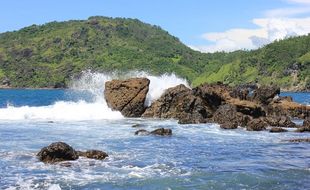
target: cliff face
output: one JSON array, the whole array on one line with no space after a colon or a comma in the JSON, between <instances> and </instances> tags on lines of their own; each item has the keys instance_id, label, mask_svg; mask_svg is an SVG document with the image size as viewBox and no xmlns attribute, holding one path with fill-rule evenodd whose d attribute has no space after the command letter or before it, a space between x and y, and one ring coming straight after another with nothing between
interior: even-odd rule
<instances>
[{"instance_id":1,"label":"cliff face","mask_svg":"<svg viewBox=\"0 0 310 190\"><path fill-rule=\"evenodd\" d=\"M64 88L73 77L78 77L81 71L88 69L99 72L139 70L147 71L152 74L174 73L190 81L194 87L204 83L214 83L219 81L233 86L246 83L275 84L284 89L293 90L310 90L310 36L295 37L275 42L257 50L251 51L238 51L230 53L219 52L215 53L201 53L193 50L181 43L178 39L159 27L144 23L136 19L97 17L91 17L87 20L81 20L62 22L53 22L42 25L33 25L14 32L8 32L0 34L0 85L3 87Z\"/></svg>"}]
</instances>

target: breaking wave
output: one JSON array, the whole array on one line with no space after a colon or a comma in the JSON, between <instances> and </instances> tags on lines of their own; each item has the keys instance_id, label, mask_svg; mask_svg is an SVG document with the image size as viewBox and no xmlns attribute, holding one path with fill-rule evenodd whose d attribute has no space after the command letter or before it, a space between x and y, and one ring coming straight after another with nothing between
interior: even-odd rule
<instances>
[{"instance_id":1,"label":"breaking wave","mask_svg":"<svg viewBox=\"0 0 310 190\"><path fill-rule=\"evenodd\" d=\"M70 83L70 90L90 93L92 98L91 102L86 100L81 96L80 100L76 101L57 101L50 105L44 106L26 106L16 107L8 104L6 108L0 108L0 120L47 120L51 121L58 120L69 120L75 121L109 119L122 119L123 117L120 112L111 110L107 105L103 94L105 82L114 79L122 78L123 79L134 77L145 77L150 79L150 85L145 104L150 105L154 100L158 99L165 90L166 89L181 84L189 86L186 80L180 78L173 74L166 74L159 76L154 76L144 72L130 72L125 75L120 76L116 74L93 73L88 71L82 73L81 77L77 80Z\"/></svg>"}]
</instances>

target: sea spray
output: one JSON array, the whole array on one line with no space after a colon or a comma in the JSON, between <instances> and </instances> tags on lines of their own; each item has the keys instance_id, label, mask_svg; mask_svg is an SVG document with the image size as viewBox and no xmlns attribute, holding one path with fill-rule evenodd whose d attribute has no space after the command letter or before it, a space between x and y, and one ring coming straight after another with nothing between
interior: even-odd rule
<instances>
[{"instance_id":1,"label":"sea spray","mask_svg":"<svg viewBox=\"0 0 310 190\"><path fill-rule=\"evenodd\" d=\"M80 78L72 81L69 86L69 91L80 92L81 95L78 100L72 101L57 101L50 105L33 107L29 106L16 107L9 105L5 108L0 108L0 120L37 120L60 121L64 120L69 121L99 120L104 119L120 119L124 118L120 112L111 110L107 105L103 95L105 82L114 79L125 79L135 77L145 77L150 79L150 85L145 104L148 106L155 100L159 98L166 89L177 85L182 84L189 86L186 80L180 78L173 74L166 74L159 76L154 76L144 72L131 72L121 75L113 73L108 74L100 73L93 73L89 71L84 71L80 77ZM91 95L91 100L85 96L85 92ZM71 96L69 92L67 96Z\"/></svg>"}]
</instances>

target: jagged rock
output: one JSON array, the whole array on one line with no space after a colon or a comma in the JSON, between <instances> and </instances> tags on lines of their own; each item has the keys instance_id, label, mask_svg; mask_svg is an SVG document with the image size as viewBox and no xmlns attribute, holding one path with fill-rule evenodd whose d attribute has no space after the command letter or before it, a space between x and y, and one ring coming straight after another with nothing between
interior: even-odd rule
<instances>
[{"instance_id":1,"label":"jagged rock","mask_svg":"<svg viewBox=\"0 0 310 190\"><path fill-rule=\"evenodd\" d=\"M235 122L225 122L227 123L220 124L220 128L225 129L234 129L238 128L238 124Z\"/></svg>"},{"instance_id":2,"label":"jagged rock","mask_svg":"<svg viewBox=\"0 0 310 190\"><path fill-rule=\"evenodd\" d=\"M237 112L237 107L233 105L227 104L220 106L217 111L213 114L212 121L221 124L225 124L225 125L221 127L229 127L228 125L233 128L237 128L235 125L244 127L250 119L250 117L243 114L239 112Z\"/></svg>"},{"instance_id":3,"label":"jagged rock","mask_svg":"<svg viewBox=\"0 0 310 190\"><path fill-rule=\"evenodd\" d=\"M88 158L93 159L102 160L106 158L107 156L108 158L108 154L102 151L98 150L88 150L85 152L81 151L77 151L77 152L79 156Z\"/></svg>"},{"instance_id":4,"label":"jagged rock","mask_svg":"<svg viewBox=\"0 0 310 190\"><path fill-rule=\"evenodd\" d=\"M302 138L298 139L293 139L287 140L290 142L298 143L305 142L310 142L310 138Z\"/></svg>"},{"instance_id":5,"label":"jagged rock","mask_svg":"<svg viewBox=\"0 0 310 190\"><path fill-rule=\"evenodd\" d=\"M172 134L172 130L170 129L161 128L154 130L149 133L153 135L167 136L171 136Z\"/></svg>"},{"instance_id":6,"label":"jagged rock","mask_svg":"<svg viewBox=\"0 0 310 190\"><path fill-rule=\"evenodd\" d=\"M150 132L144 129L139 129L141 130L137 130L135 133L135 135L149 135L150 133Z\"/></svg>"},{"instance_id":7,"label":"jagged rock","mask_svg":"<svg viewBox=\"0 0 310 190\"><path fill-rule=\"evenodd\" d=\"M287 130L280 127L274 127L272 128L271 128L269 132L274 133L287 132Z\"/></svg>"},{"instance_id":8,"label":"jagged rock","mask_svg":"<svg viewBox=\"0 0 310 190\"><path fill-rule=\"evenodd\" d=\"M214 112L220 105L224 104L227 100L231 99L230 92L232 91L231 87L228 86L221 83L216 83L218 84L203 84L193 89L193 94L200 97L204 100L206 101L210 108L212 108Z\"/></svg>"},{"instance_id":9,"label":"jagged rock","mask_svg":"<svg viewBox=\"0 0 310 190\"><path fill-rule=\"evenodd\" d=\"M115 80L109 81L105 83L105 88L104 93L108 106L114 110L120 111L124 116L129 117L140 117L145 110L145 106L144 105L147 93L148 93L150 80L146 78L133 78L126 80Z\"/></svg>"},{"instance_id":10,"label":"jagged rock","mask_svg":"<svg viewBox=\"0 0 310 190\"><path fill-rule=\"evenodd\" d=\"M249 131L261 131L266 129L267 123L261 119L259 117L258 119L254 119L248 122L246 129Z\"/></svg>"},{"instance_id":11,"label":"jagged rock","mask_svg":"<svg viewBox=\"0 0 310 190\"><path fill-rule=\"evenodd\" d=\"M253 100L259 102L263 104L268 104L272 101L275 96L280 94L280 88L275 86L262 86L253 91Z\"/></svg>"},{"instance_id":12,"label":"jagged rock","mask_svg":"<svg viewBox=\"0 0 310 190\"><path fill-rule=\"evenodd\" d=\"M240 85L232 89L231 93L230 91L230 96L234 98L236 98L242 100L247 100L251 97L249 97L250 89L253 90L257 88L257 86L255 85Z\"/></svg>"},{"instance_id":13,"label":"jagged rock","mask_svg":"<svg viewBox=\"0 0 310 190\"><path fill-rule=\"evenodd\" d=\"M291 120L288 116L283 116L279 117L268 117L264 120L271 126L276 126L280 127L295 128L296 126L297 125L293 122Z\"/></svg>"},{"instance_id":14,"label":"jagged rock","mask_svg":"<svg viewBox=\"0 0 310 190\"><path fill-rule=\"evenodd\" d=\"M212 113L209 108L206 102L199 97L194 95L191 90L182 84L175 87L167 89L163 95L159 99L152 103L150 107L144 112L143 117L167 118L171 118L178 119L180 123L184 124L185 123L204 123L208 117L211 117Z\"/></svg>"},{"instance_id":15,"label":"jagged rock","mask_svg":"<svg viewBox=\"0 0 310 190\"><path fill-rule=\"evenodd\" d=\"M172 135L172 131L171 129L159 128L160 129L156 129L150 132L146 130L142 129L135 132L135 135L153 135L166 136L170 136Z\"/></svg>"},{"instance_id":16,"label":"jagged rock","mask_svg":"<svg viewBox=\"0 0 310 190\"><path fill-rule=\"evenodd\" d=\"M67 144L63 142L55 142L46 147L42 148L38 154L37 155L40 161L47 163L53 163L62 161L75 160L79 158L79 157L77 153L72 147Z\"/></svg>"}]
</instances>

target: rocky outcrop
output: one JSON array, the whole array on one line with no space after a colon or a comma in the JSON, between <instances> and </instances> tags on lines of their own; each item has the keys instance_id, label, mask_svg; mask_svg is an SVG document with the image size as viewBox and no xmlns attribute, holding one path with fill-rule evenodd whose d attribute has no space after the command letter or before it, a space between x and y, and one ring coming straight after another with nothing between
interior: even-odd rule
<instances>
[{"instance_id":1,"label":"rocky outcrop","mask_svg":"<svg viewBox=\"0 0 310 190\"><path fill-rule=\"evenodd\" d=\"M79 156L88 158L93 159L102 160L106 158L107 156L108 158L108 154L105 152L98 150L88 150L84 152L82 151L77 151L77 152Z\"/></svg>"},{"instance_id":2,"label":"rocky outcrop","mask_svg":"<svg viewBox=\"0 0 310 190\"><path fill-rule=\"evenodd\" d=\"M38 154L37 153L37 158L38 156L39 160L45 163L53 163L58 162L71 160L75 160L79 158L78 154L72 147L67 144L63 142L55 142L46 147L42 148Z\"/></svg>"},{"instance_id":3,"label":"rocky outcrop","mask_svg":"<svg viewBox=\"0 0 310 190\"><path fill-rule=\"evenodd\" d=\"M267 125L267 124L263 119L259 118L260 119L254 119L248 122L246 128L249 131L261 131L266 129Z\"/></svg>"},{"instance_id":4,"label":"rocky outcrop","mask_svg":"<svg viewBox=\"0 0 310 190\"><path fill-rule=\"evenodd\" d=\"M149 89L149 85L150 81L146 78L134 78L126 80L114 80L106 82L105 85L104 95L107 102L108 106L114 110L120 111L124 116L129 117L140 117L145 110L145 100Z\"/></svg>"},{"instance_id":5,"label":"rocky outcrop","mask_svg":"<svg viewBox=\"0 0 310 190\"><path fill-rule=\"evenodd\" d=\"M268 104L272 101L274 97L280 94L280 89L279 87L271 86L262 86L254 90L252 100L263 104Z\"/></svg>"},{"instance_id":6,"label":"rocky outcrop","mask_svg":"<svg viewBox=\"0 0 310 190\"><path fill-rule=\"evenodd\" d=\"M293 122L291 120L288 116L282 116L278 117L266 117L265 121L271 126L283 127L288 128L295 128L296 126L297 125Z\"/></svg>"},{"instance_id":7,"label":"rocky outcrop","mask_svg":"<svg viewBox=\"0 0 310 190\"><path fill-rule=\"evenodd\" d=\"M170 129L163 128L160 128L156 129L150 132L144 129L141 129L135 132L135 135L151 135L166 136L171 136L172 134L172 130Z\"/></svg>"},{"instance_id":8,"label":"rocky outcrop","mask_svg":"<svg viewBox=\"0 0 310 190\"><path fill-rule=\"evenodd\" d=\"M240 126L245 127L247 123L250 119L251 118L237 111L237 107L233 105L227 104L224 105L220 106L214 114L213 113L212 121L220 124L221 128L226 129L233 129L238 127L236 126Z\"/></svg>"},{"instance_id":9,"label":"rocky outcrop","mask_svg":"<svg viewBox=\"0 0 310 190\"><path fill-rule=\"evenodd\" d=\"M167 89L163 95L156 101L152 103L150 107L146 109L145 114L144 112L143 117L167 118L171 118L178 119L180 123L204 123L209 116L210 118L212 114L206 101L205 101L200 97L193 94L191 89L187 88L186 86L181 84L175 87Z\"/></svg>"}]
</instances>

